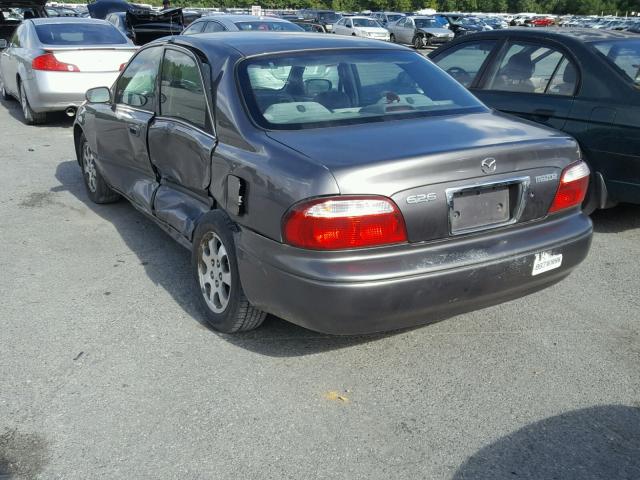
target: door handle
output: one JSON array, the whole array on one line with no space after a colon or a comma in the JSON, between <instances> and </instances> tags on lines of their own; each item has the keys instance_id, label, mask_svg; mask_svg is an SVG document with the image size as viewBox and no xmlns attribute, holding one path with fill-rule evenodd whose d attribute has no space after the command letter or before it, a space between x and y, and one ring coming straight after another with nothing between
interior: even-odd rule
<instances>
[{"instance_id":1,"label":"door handle","mask_svg":"<svg viewBox=\"0 0 640 480\"><path fill-rule=\"evenodd\" d=\"M140 132L140 128L138 126L134 125L129 125L128 127L129 133L135 136L139 136Z\"/></svg>"}]
</instances>

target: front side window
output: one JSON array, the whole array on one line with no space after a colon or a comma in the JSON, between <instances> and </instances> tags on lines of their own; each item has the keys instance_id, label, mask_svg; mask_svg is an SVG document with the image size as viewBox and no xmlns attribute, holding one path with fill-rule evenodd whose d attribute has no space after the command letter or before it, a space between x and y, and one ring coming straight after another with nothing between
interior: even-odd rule
<instances>
[{"instance_id":1,"label":"front side window","mask_svg":"<svg viewBox=\"0 0 640 480\"><path fill-rule=\"evenodd\" d=\"M155 109L156 83L159 66L162 56L162 48L158 47L143 50L131 60L123 73L118 80L116 87L115 102L131 106L153 112Z\"/></svg>"},{"instance_id":2,"label":"front side window","mask_svg":"<svg viewBox=\"0 0 640 480\"><path fill-rule=\"evenodd\" d=\"M636 85L640 85L640 39L630 39L628 40L621 40L602 42L598 42L593 44L597 51L616 67L627 79Z\"/></svg>"},{"instance_id":3,"label":"front side window","mask_svg":"<svg viewBox=\"0 0 640 480\"><path fill-rule=\"evenodd\" d=\"M435 20L431 19L415 19L415 24L417 28L439 28L440 26Z\"/></svg>"},{"instance_id":4,"label":"front side window","mask_svg":"<svg viewBox=\"0 0 640 480\"><path fill-rule=\"evenodd\" d=\"M466 87L470 87L485 61L497 43L491 39L485 41L469 42L457 46L447 50L434 59L434 63L444 70L460 83Z\"/></svg>"},{"instance_id":5,"label":"front side window","mask_svg":"<svg viewBox=\"0 0 640 480\"><path fill-rule=\"evenodd\" d=\"M39 24L35 26L36 33L40 42L46 45L74 46L85 45L98 45L127 44L127 39L112 25L103 24L63 23L55 24Z\"/></svg>"},{"instance_id":6,"label":"front side window","mask_svg":"<svg viewBox=\"0 0 640 480\"><path fill-rule=\"evenodd\" d=\"M461 86L424 58L412 52L374 50L370 51L328 52L307 52L291 55L279 55L246 59L239 67L239 82L251 115L264 128L282 129L298 129L423 117L446 114L486 111L485 107Z\"/></svg>"},{"instance_id":7,"label":"front side window","mask_svg":"<svg viewBox=\"0 0 640 480\"><path fill-rule=\"evenodd\" d=\"M492 73L485 89L526 93L553 93L571 91L572 95L576 83L575 70L572 64L565 62L565 56L558 50L545 46L523 43L511 43L497 67ZM563 81L565 72L567 72L567 82ZM559 74L562 67L562 79Z\"/></svg>"},{"instance_id":8,"label":"front side window","mask_svg":"<svg viewBox=\"0 0 640 480\"><path fill-rule=\"evenodd\" d=\"M160 91L161 95L160 114L167 117L172 117L184 120L202 129L206 129L208 125L207 116L207 102L198 65L192 57L185 53L170 49L166 51L162 67Z\"/></svg>"}]
</instances>

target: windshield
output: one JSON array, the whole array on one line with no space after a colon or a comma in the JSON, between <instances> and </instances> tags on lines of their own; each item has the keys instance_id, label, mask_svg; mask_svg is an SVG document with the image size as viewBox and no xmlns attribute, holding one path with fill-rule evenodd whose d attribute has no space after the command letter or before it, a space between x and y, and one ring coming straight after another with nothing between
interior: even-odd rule
<instances>
[{"instance_id":1,"label":"windshield","mask_svg":"<svg viewBox=\"0 0 640 480\"><path fill-rule=\"evenodd\" d=\"M352 21L354 27L374 27L381 28L381 25L376 22L375 20L358 18L354 18Z\"/></svg>"},{"instance_id":2,"label":"windshield","mask_svg":"<svg viewBox=\"0 0 640 480\"><path fill-rule=\"evenodd\" d=\"M617 67L626 77L637 85L640 85L640 39L631 39L627 40L621 40L602 42L598 42L593 44L597 51L604 56Z\"/></svg>"},{"instance_id":3,"label":"windshield","mask_svg":"<svg viewBox=\"0 0 640 480\"><path fill-rule=\"evenodd\" d=\"M127 44L127 39L113 26L109 24L64 23L56 24L40 24L35 26L36 33L41 43L47 45L63 45L67 46L86 45Z\"/></svg>"},{"instance_id":4,"label":"windshield","mask_svg":"<svg viewBox=\"0 0 640 480\"><path fill-rule=\"evenodd\" d=\"M440 26L435 20L431 19L415 19L415 24L417 28L439 28Z\"/></svg>"},{"instance_id":5,"label":"windshield","mask_svg":"<svg viewBox=\"0 0 640 480\"><path fill-rule=\"evenodd\" d=\"M366 52L352 51L338 53L326 52L306 52L293 55L246 59L239 68L239 81L250 113L257 123L266 128L287 130L372 122L466 112L485 111L485 107L463 87L423 57L412 52L371 50Z\"/></svg>"},{"instance_id":6,"label":"windshield","mask_svg":"<svg viewBox=\"0 0 640 480\"><path fill-rule=\"evenodd\" d=\"M248 22L247 20L242 22L234 22L240 31L270 31L295 32L304 31L302 28L292 23L286 22L255 21Z\"/></svg>"},{"instance_id":7,"label":"windshield","mask_svg":"<svg viewBox=\"0 0 640 480\"><path fill-rule=\"evenodd\" d=\"M329 12L327 13L319 13L318 16L318 20L322 22L329 23L334 23L338 21L341 17L342 16L333 12Z\"/></svg>"}]
</instances>

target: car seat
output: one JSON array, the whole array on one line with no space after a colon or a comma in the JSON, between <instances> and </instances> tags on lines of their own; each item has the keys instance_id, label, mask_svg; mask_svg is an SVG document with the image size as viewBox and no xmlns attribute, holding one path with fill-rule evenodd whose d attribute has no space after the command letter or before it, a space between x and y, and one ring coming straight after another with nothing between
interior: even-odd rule
<instances>
[{"instance_id":1,"label":"car seat","mask_svg":"<svg viewBox=\"0 0 640 480\"><path fill-rule=\"evenodd\" d=\"M564 71L563 76L563 83L557 87L557 93L561 95L573 95L576 86L577 80L577 72L574 66L570 63L568 63Z\"/></svg>"},{"instance_id":2,"label":"car seat","mask_svg":"<svg viewBox=\"0 0 640 480\"><path fill-rule=\"evenodd\" d=\"M534 92L535 88L531 78L535 67L528 53L524 52L520 52L511 56L507 63L499 72L493 83L492 88L498 90L525 92Z\"/></svg>"}]
</instances>

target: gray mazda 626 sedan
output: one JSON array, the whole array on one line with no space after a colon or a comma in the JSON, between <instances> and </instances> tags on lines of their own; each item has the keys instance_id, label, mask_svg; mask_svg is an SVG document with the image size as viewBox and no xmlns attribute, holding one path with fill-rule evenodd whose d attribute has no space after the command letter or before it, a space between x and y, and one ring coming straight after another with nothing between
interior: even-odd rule
<instances>
[{"instance_id":1,"label":"gray mazda 626 sedan","mask_svg":"<svg viewBox=\"0 0 640 480\"><path fill-rule=\"evenodd\" d=\"M318 331L341 334L382 331L419 324L525 295L563 279L587 256L593 225L580 209L590 175L574 140L562 133L493 112L431 62L405 47L371 40L300 33L239 33L178 36L147 45L134 56L112 87L91 89L74 125L75 142L89 197L96 203L110 203L124 197L192 251L193 281L208 321L217 331L234 332L256 328L268 313Z\"/></svg>"}]
</instances>

